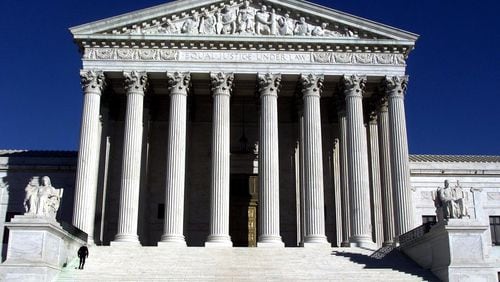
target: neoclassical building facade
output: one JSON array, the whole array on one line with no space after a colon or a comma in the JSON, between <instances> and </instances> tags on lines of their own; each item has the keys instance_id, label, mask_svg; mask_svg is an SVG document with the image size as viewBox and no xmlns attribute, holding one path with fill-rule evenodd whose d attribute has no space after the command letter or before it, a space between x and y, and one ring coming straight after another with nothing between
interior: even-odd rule
<instances>
[{"instance_id":1,"label":"neoclassical building facade","mask_svg":"<svg viewBox=\"0 0 500 282\"><path fill-rule=\"evenodd\" d=\"M82 53L83 111L72 224L89 234L89 241L101 244L185 245L192 246L287 246L327 244L361 246L389 244L416 225L412 203L404 99L407 87L406 60L416 41L417 35L303 1L270 1L179 1L72 28L71 32Z\"/></svg>"}]
</instances>

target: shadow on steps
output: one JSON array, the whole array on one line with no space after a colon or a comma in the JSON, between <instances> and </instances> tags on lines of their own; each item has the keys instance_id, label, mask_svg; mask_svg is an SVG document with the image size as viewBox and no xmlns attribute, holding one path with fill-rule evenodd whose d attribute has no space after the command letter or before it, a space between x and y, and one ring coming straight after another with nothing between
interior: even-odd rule
<instances>
[{"instance_id":1,"label":"shadow on steps","mask_svg":"<svg viewBox=\"0 0 500 282\"><path fill-rule=\"evenodd\" d=\"M331 252L333 256L340 256L348 258L353 262L364 265L364 268L369 269L390 269L412 275L428 281L440 281L432 272L421 267L401 252L393 247L383 247L369 255L340 250Z\"/></svg>"}]
</instances>

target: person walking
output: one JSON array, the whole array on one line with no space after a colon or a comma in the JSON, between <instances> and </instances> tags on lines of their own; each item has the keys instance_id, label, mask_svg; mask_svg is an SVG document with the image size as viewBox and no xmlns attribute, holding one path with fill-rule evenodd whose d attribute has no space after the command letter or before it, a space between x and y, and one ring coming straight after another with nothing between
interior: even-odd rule
<instances>
[{"instance_id":1,"label":"person walking","mask_svg":"<svg viewBox=\"0 0 500 282\"><path fill-rule=\"evenodd\" d=\"M78 256L80 260L79 265L79 269L83 269L84 268L85 260L88 257L89 253L88 249L86 245L84 245L80 247L78 251Z\"/></svg>"}]
</instances>

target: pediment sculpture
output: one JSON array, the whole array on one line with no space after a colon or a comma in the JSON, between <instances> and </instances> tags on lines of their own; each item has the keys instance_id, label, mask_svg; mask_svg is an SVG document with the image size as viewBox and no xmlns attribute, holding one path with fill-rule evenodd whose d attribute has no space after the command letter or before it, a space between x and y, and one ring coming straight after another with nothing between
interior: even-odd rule
<instances>
[{"instance_id":1,"label":"pediment sculpture","mask_svg":"<svg viewBox=\"0 0 500 282\"><path fill-rule=\"evenodd\" d=\"M25 215L32 215L53 218L55 219L57 212L58 211L63 193L63 189L58 189L52 186L49 176L42 177L40 182L39 176L34 176L36 177L32 177L25 189L24 208L25 206Z\"/></svg>"},{"instance_id":2,"label":"pediment sculpture","mask_svg":"<svg viewBox=\"0 0 500 282\"><path fill-rule=\"evenodd\" d=\"M127 29L124 33L133 34L160 34L213 35L217 34L224 35L233 35L237 34L244 35L316 36L327 37L335 37L358 38L355 32L346 27L335 29L329 27L329 23L325 22L318 24L308 23L304 16L294 20L287 12L280 16L274 8L270 8L262 3L259 7L250 4L250 1L243 1L242 3L233 5L224 5L216 9L211 10L205 9L188 14L181 18L174 17L158 21L154 24L146 27L142 27L138 25L134 28Z\"/></svg>"},{"instance_id":3,"label":"pediment sculpture","mask_svg":"<svg viewBox=\"0 0 500 282\"><path fill-rule=\"evenodd\" d=\"M469 218L468 210L466 206L467 198L467 193L463 189L460 184L458 179L454 187L450 187L448 180L444 180L444 187L439 187L433 195L433 199L435 204L438 221L453 219Z\"/></svg>"}]
</instances>

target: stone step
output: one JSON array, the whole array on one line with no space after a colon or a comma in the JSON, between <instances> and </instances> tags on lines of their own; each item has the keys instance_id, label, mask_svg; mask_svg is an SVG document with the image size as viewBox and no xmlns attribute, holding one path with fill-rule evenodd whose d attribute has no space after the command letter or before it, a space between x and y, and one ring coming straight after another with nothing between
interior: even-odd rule
<instances>
[{"instance_id":1,"label":"stone step","mask_svg":"<svg viewBox=\"0 0 500 282\"><path fill-rule=\"evenodd\" d=\"M436 280L430 273L420 268L403 255L396 251L381 259L370 258L372 251L356 248L330 248L318 249L296 248L267 249L263 248L241 248L215 249L199 247L179 248L147 247L125 247L121 246L103 247L90 247L90 254L84 270L75 269L78 264L77 260L72 261L63 271L59 277L59 281L198 281L390 281L419 281Z\"/></svg>"}]
</instances>

